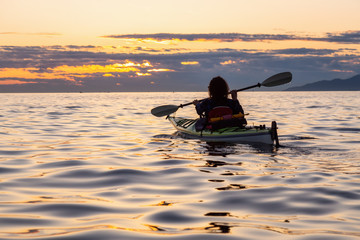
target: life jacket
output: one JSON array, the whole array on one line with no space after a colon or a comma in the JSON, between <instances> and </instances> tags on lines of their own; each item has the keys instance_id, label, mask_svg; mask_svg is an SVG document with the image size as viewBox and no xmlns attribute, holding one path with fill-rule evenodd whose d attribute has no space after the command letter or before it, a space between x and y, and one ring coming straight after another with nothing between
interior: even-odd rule
<instances>
[{"instance_id":1,"label":"life jacket","mask_svg":"<svg viewBox=\"0 0 360 240\"><path fill-rule=\"evenodd\" d=\"M233 110L230 107L226 106L219 106L214 108L209 112L207 121L208 123L206 127L208 129L214 130L226 127L231 127L235 126L242 127L246 125L246 121L244 117L244 114L240 113L236 114L233 114Z\"/></svg>"},{"instance_id":2,"label":"life jacket","mask_svg":"<svg viewBox=\"0 0 360 240\"><path fill-rule=\"evenodd\" d=\"M208 116L207 118L201 118L196 122L195 127L197 131L201 131L205 129L214 130L220 129L226 127L244 127L247 123L246 119L244 118L244 114L240 113L236 114L233 115L233 111L230 107L226 106L218 106L209 111Z\"/></svg>"},{"instance_id":3,"label":"life jacket","mask_svg":"<svg viewBox=\"0 0 360 240\"><path fill-rule=\"evenodd\" d=\"M233 113L233 111L230 107L226 106L217 106L219 107L214 107L208 114L208 121L211 121L212 118L224 117L226 116L228 117L225 117L230 119Z\"/></svg>"},{"instance_id":4,"label":"life jacket","mask_svg":"<svg viewBox=\"0 0 360 240\"><path fill-rule=\"evenodd\" d=\"M209 112L206 118L201 118L196 122L195 127L197 131L201 131L205 129L209 129L213 130L214 128L213 124L211 123L215 122L214 119L220 119L215 121L218 121L224 119L230 119L232 118L232 114L233 112L231 108L227 106L218 106L213 108L209 111Z\"/></svg>"}]
</instances>

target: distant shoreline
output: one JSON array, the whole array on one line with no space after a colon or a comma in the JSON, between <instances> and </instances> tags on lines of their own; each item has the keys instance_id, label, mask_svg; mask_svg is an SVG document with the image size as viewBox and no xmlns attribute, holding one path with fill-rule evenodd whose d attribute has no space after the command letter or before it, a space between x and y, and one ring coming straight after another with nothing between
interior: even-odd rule
<instances>
[{"instance_id":1,"label":"distant shoreline","mask_svg":"<svg viewBox=\"0 0 360 240\"><path fill-rule=\"evenodd\" d=\"M293 87L291 87L283 91L360 91L360 74L359 74L347 79L341 79L325 80L319 81L301 86Z\"/></svg>"}]
</instances>

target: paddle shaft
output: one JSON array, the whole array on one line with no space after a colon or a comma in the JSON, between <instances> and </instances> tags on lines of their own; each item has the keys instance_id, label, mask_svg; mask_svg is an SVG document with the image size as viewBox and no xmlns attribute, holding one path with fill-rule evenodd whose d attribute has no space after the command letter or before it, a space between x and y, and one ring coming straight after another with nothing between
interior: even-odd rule
<instances>
[{"instance_id":1,"label":"paddle shaft","mask_svg":"<svg viewBox=\"0 0 360 240\"><path fill-rule=\"evenodd\" d=\"M242 91L257 87L261 87L261 83L257 83L259 84L255 84L255 85L244 88L239 89L235 90L235 91L239 92L237 91Z\"/></svg>"}]
</instances>

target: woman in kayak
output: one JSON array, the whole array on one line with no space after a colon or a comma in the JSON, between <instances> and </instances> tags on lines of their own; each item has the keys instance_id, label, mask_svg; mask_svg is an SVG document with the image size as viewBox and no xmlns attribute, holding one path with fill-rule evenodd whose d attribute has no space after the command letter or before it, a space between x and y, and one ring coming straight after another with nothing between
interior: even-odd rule
<instances>
[{"instance_id":1,"label":"woman in kayak","mask_svg":"<svg viewBox=\"0 0 360 240\"><path fill-rule=\"evenodd\" d=\"M247 122L243 116L244 112L242 107L239 102L237 98L237 90L230 91L231 99L228 98L229 92L229 87L226 81L221 77L219 76L212 79L208 87L209 96L210 97L200 102L197 99L193 102L195 106L196 110L200 117L205 118L209 123L211 118L222 117L228 120L224 121L221 121L221 126L215 128L224 127L224 123L227 126L245 126ZM238 118L233 118L232 115L237 115L241 112L242 117Z\"/></svg>"}]
</instances>

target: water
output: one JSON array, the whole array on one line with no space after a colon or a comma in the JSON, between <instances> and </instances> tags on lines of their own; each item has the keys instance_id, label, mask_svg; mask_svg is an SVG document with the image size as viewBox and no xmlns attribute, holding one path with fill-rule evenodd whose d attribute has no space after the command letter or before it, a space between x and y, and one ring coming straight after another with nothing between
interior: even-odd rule
<instances>
[{"instance_id":1,"label":"water","mask_svg":"<svg viewBox=\"0 0 360 240\"><path fill-rule=\"evenodd\" d=\"M184 103L205 97L207 93L79 93L35 94L0 94L0 127L0 239L208 239L360 239L360 101L357 92L241 92L240 99L245 111L249 113L248 124L278 122L281 147L277 149L270 147L242 144L224 145L212 145L196 140L183 139L174 135L174 128L163 118L156 118L150 114L150 109L159 105ZM195 116L192 105L178 111L177 116Z\"/></svg>"}]
</instances>

